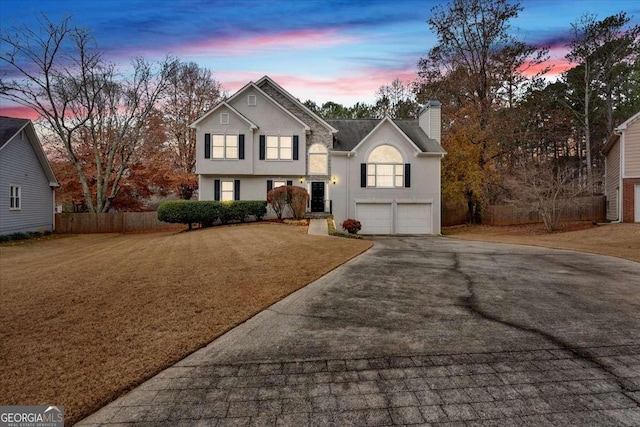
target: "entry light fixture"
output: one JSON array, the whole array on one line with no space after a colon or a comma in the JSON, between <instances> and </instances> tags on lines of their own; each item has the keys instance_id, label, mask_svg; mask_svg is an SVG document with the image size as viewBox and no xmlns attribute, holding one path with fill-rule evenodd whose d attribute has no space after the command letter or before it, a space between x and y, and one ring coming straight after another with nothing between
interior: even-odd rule
<instances>
[{"instance_id":1,"label":"entry light fixture","mask_svg":"<svg viewBox=\"0 0 640 427\"><path fill-rule=\"evenodd\" d=\"M335 185L337 180L335 176L332 176L331 181L333 185Z\"/></svg>"},{"instance_id":2,"label":"entry light fixture","mask_svg":"<svg viewBox=\"0 0 640 427\"><path fill-rule=\"evenodd\" d=\"M303 182L304 184L304 177L300 177L299 181L301 185Z\"/></svg>"}]
</instances>

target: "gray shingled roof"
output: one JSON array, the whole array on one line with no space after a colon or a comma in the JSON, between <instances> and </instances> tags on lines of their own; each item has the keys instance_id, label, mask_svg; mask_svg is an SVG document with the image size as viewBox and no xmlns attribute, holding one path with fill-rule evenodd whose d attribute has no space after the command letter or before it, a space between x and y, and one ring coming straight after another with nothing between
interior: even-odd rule
<instances>
[{"instance_id":1,"label":"gray shingled roof","mask_svg":"<svg viewBox=\"0 0 640 427\"><path fill-rule=\"evenodd\" d=\"M381 119L337 119L333 120L326 120L330 125L339 131L335 136L334 147L334 151L350 151L358 145L381 121ZM438 142L427 135L418 125L418 120L414 120L394 119L393 121L409 139L411 139L422 152L437 153L444 153L444 151Z\"/></svg>"},{"instance_id":2,"label":"gray shingled roof","mask_svg":"<svg viewBox=\"0 0 640 427\"><path fill-rule=\"evenodd\" d=\"M4 146L9 140L12 137L30 121L27 119L22 119L0 116L0 147Z\"/></svg>"}]
</instances>

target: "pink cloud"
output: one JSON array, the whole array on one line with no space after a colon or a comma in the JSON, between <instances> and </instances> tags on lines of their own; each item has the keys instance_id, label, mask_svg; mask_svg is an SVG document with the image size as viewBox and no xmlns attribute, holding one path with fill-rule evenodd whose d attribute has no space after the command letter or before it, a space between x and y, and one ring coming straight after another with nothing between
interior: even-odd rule
<instances>
[{"instance_id":1,"label":"pink cloud","mask_svg":"<svg viewBox=\"0 0 640 427\"><path fill-rule=\"evenodd\" d=\"M383 85L390 84L394 79L398 78L404 82L414 81L416 77L415 69L382 69L362 68L350 71L347 76L326 78L274 73L268 73L270 77L289 92L303 101L309 99L319 103L330 101L342 103L349 105L358 102L372 103L375 98L375 92ZM228 91L231 95L250 81L258 81L265 73L249 72L216 72L216 77Z\"/></svg>"},{"instance_id":2,"label":"pink cloud","mask_svg":"<svg viewBox=\"0 0 640 427\"><path fill-rule=\"evenodd\" d=\"M5 116L7 117L18 118L35 120L38 118L38 114L32 109L28 107L22 106L0 106L0 116Z\"/></svg>"},{"instance_id":3,"label":"pink cloud","mask_svg":"<svg viewBox=\"0 0 640 427\"><path fill-rule=\"evenodd\" d=\"M550 58L546 61L538 65L532 66L523 66L521 70L524 71L525 76L532 76L538 73L547 67L550 67L550 71L544 77L556 77L568 70L576 66L576 64L570 62L565 56L568 51L566 46L558 44L550 48L549 54Z\"/></svg>"},{"instance_id":4,"label":"pink cloud","mask_svg":"<svg viewBox=\"0 0 640 427\"><path fill-rule=\"evenodd\" d=\"M304 49L316 49L351 43L359 41L356 37L343 34L335 29L308 29L261 35L252 35L219 39L215 38L188 45L174 46L172 50L178 51L182 54L195 56L204 55L213 55L236 56L249 54L255 52L263 52L267 50Z\"/></svg>"}]
</instances>

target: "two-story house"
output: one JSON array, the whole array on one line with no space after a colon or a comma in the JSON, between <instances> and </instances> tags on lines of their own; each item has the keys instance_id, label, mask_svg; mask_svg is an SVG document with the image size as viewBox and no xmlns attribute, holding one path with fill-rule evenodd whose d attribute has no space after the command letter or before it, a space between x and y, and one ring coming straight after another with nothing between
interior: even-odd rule
<instances>
[{"instance_id":1,"label":"two-story house","mask_svg":"<svg viewBox=\"0 0 640 427\"><path fill-rule=\"evenodd\" d=\"M191 125L197 132L197 148L196 171L199 177L199 200L264 200L268 191L282 185L294 185L306 188L310 195L309 212L332 213L338 226L346 218L354 218L362 222L362 234L440 234L440 163L444 152L440 144L440 103L432 100L420 110L419 120L323 120L270 78L266 76L256 82L250 82L229 98L217 105Z\"/></svg>"}]
</instances>

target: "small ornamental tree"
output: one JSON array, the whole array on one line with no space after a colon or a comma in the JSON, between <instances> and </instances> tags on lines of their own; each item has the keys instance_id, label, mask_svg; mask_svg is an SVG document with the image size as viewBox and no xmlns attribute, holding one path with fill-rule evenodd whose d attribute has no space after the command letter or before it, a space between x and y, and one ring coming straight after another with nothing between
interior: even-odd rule
<instances>
[{"instance_id":1,"label":"small ornamental tree","mask_svg":"<svg viewBox=\"0 0 640 427\"><path fill-rule=\"evenodd\" d=\"M361 229L361 223L358 221L354 219L346 219L342 224L342 228L350 234L357 234Z\"/></svg>"},{"instance_id":2,"label":"small ornamental tree","mask_svg":"<svg viewBox=\"0 0 640 427\"><path fill-rule=\"evenodd\" d=\"M279 220L281 219L284 211L289 203L289 195L287 190L287 186L280 186L269 191L267 195L267 202L271 207L271 208L276 214Z\"/></svg>"},{"instance_id":3,"label":"small ornamental tree","mask_svg":"<svg viewBox=\"0 0 640 427\"><path fill-rule=\"evenodd\" d=\"M299 220L305 217L307 205L309 200L309 193L303 188L295 186L287 186L290 195L289 202L293 215L294 219Z\"/></svg>"}]
</instances>

